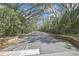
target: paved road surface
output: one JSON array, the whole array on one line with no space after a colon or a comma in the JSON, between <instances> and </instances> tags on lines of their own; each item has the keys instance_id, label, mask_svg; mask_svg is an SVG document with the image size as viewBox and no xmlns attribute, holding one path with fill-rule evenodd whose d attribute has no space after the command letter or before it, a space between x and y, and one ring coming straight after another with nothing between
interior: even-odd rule
<instances>
[{"instance_id":1,"label":"paved road surface","mask_svg":"<svg viewBox=\"0 0 79 59\"><path fill-rule=\"evenodd\" d=\"M73 51L77 52L77 54L76 55L79 55L78 53L78 50L74 47L69 42L67 42L60 39L55 39L54 37L46 33L43 32L38 32L38 31L33 32L28 37L27 36L22 39L19 40L21 42L16 44L12 45L4 49L3 49L3 51L20 51L20 50L28 50L28 49L39 49L40 50L40 55L54 55L55 54L55 55L59 55L60 52L60 55L68 55L69 54L69 55L72 55L72 53L71 53ZM61 54L64 53L64 54ZM69 52L71 52L69 53ZM75 55L73 54L73 55ZM68 52L68 53L67 52ZM57 54L58 53L58 54ZM66 53L66 54L65 53Z\"/></svg>"}]
</instances>

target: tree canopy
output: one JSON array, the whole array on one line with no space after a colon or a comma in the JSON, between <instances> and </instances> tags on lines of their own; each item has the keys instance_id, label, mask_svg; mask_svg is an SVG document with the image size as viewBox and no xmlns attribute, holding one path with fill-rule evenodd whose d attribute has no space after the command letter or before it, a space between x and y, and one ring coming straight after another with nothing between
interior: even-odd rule
<instances>
[{"instance_id":1,"label":"tree canopy","mask_svg":"<svg viewBox=\"0 0 79 59\"><path fill-rule=\"evenodd\" d=\"M8 35L12 36L16 35L30 32L36 30L38 30L52 33L61 34L78 34L79 32L78 28L79 30L79 4L75 3L69 3L71 4L67 3L63 4L61 3L55 4L57 3L52 3L48 4L50 3L44 4L46 3L41 4L37 3L37 4L32 3L26 4L28 3L3 3L5 4L0 4L1 5L5 6L2 8L0 8L0 34L3 35ZM37 27L40 25L37 25L37 22L40 22L41 25L41 23L40 20L42 20L43 24L41 27L42 28L37 29Z\"/></svg>"}]
</instances>

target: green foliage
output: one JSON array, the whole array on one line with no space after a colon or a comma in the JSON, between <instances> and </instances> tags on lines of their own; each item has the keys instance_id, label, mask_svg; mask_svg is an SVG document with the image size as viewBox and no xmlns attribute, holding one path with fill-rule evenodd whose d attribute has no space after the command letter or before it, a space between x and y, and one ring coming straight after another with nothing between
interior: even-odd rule
<instances>
[{"instance_id":1,"label":"green foliage","mask_svg":"<svg viewBox=\"0 0 79 59\"><path fill-rule=\"evenodd\" d=\"M71 35L79 33L79 9L77 7L77 9L70 11L66 11L63 16L59 19L51 19L54 21L46 21L46 24L45 22L43 28L42 26L40 30L43 31L53 33L57 34L55 33L60 34L68 34L69 35L70 34Z\"/></svg>"},{"instance_id":2,"label":"green foliage","mask_svg":"<svg viewBox=\"0 0 79 59\"><path fill-rule=\"evenodd\" d=\"M15 36L15 35L18 35L23 33L27 33L29 32L32 31L32 30L29 29L35 28L33 27L35 24L33 25L33 23L31 21L27 21L24 16L24 17L18 12L18 10L16 11L14 9L10 9L10 8L0 8L0 35L9 35L9 36ZM30 22L31 22L31 23ZM33 26L32 25L33 25ZM34 30L34 29L33 30Z\"/></svg>"}]
</instances>

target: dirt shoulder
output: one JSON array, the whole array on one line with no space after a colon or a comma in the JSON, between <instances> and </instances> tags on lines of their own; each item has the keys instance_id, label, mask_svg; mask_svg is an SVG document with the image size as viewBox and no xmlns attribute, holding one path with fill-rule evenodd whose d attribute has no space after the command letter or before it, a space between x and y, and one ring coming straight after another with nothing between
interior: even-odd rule
<instances>
[{"instance_id":1,"label":"dirt shoulder","mask_svg":"<svg viewBox=\"0 0 79 59\"><path fill-rule=\"evenodd\" d=\"M58 39L62 39L69 42L74 46L79 49L79 38L77 37L65 35L56 34L54 35L53 36Z\"/></svg>"}]
</instances>

